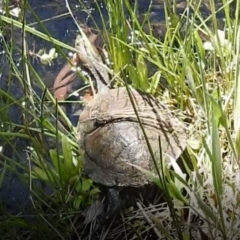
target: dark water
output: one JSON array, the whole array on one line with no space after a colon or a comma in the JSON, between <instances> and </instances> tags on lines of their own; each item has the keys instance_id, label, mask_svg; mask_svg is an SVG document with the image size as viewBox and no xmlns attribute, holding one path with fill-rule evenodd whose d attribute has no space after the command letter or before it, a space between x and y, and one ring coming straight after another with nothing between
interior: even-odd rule
<instances>
[{"instance_id":1,"label":"dark water","mask_svg":"<svg viewBox=\"0 0 240 240\"><path fill-rule=\"evenodd\" d=\"M18 176L23 173L21 165L28 165L26 149L31 144L26 140L18 138L8 138L4 137L0 133L0 142L3 147L0 157L0 160L3 164L8 158L9 162L14 162L19 164L15 172L11 173L7 170L0 187L0 200L4 206L5 212L16 214L20 212L28 213L32 206L31 201L29 197L30 193L29 186L21 182ZM73 44L77 29L70 15L60 17L56 17L62 14L67 13L67 9L63 0L57 0L53 1L45 0L29 0L28 2L33 12L26 10L26 19L28 24L32 24L38 30L42 32L49 32L55 38L65 43ZM10 74L11 70L8 59L5 55L1 55L0 89L4 92L8 92L11 97L19 102L24 101L24 93L23 88L16 76ZM82 6L78 1L70 0L69 3L72 9L74 15L77 19L91 27L94 27L94 21L96 21L101 29L101 18L97 8L93 1L83 1ZM14 126L9 123L23 124L21 116L23 112L22 107L16 104L12 100L0 93L0 107L8 114L5 116L0 115L1 122L8 122L7 129L15 132ZM64 58L59 58L59 60L55 61L53 66L43 66L36 63L36 61L31 61L35 69L44 80L47 86L52 86L54 77L65 62ZM154 24L162 23L164 20L164 9L161 1L154 1L150 11L150 21ZM21 48L21 30L14 29L13 35L13 43L9 45L14 47L12 55L15 61L20 63L19 69L20 73L22 68L21 51L14 46ZM37 51L44 47L50 50L52 44L29 34L27 36L28 48ZM141 14L148 11L150 1L142 0L137 1L130 1L133 5L137 3L137 12ZM39 187L48 194L51 190L43 183L36 179L33 183L33 187ZM205 5L201 9L203 16L207 16L211 13ZM101 9L106 20L107 16L106 10L99 0L98 3L103 6ZM40 95L43 90L33 83L35 90ZM179 14L184 11L184 6L177 9ZM5 41L9 42L11 38L8 34ZM36 16L42 21L42 25L38 23ZM223 19L222 13L219 13L219 19ZM63 49L64 54L68 52ZM68 115L71 117L71 110ZM34 83L34 76L32 80ZM3 132L5 125L2 129Z\"/></svg>"}]
</instances>

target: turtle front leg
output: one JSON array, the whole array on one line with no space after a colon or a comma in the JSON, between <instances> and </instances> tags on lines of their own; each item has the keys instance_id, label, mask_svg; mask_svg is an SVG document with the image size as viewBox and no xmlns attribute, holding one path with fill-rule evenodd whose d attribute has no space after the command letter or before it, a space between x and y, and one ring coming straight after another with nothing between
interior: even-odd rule
<instances>
[{"instance_id":1,"label":"turtle front leg","mask_svg":"<svg viewBox=\"0 0 240 240\"><path fill-rule=\"evenodd\" d=\"M119 189L113 188L108 188L107 191L107 203L106 201L107 207L107 211L102 214L101 214L100 218L100 222L105 222L113 218L113 217L120 209L122 205L121 198L120 200L119 193Z\"/></svg>"}]
</instances>

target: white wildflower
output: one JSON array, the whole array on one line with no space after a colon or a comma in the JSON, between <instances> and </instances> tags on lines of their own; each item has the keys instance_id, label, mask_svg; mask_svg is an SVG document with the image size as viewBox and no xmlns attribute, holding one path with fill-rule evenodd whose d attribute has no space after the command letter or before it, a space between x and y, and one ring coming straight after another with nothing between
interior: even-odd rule
<instances>
[{"instance_id":1,"label":"white wildflower","mask_svg":"<svg viewBox=\"0 0 240 240\"><path fill-rule=\"evenodd\" d=\"M213 36L210 40L203 43L203 48L208 51L216 52L219 57L220 54L220 57L226 57L225 61L227 66L225 70L227 73L236 70L236 65L238 64L238 60L236 55L234 52L232 44L229 40L227 40L225 35L225 31L219 30L217 30L217 34Z\"/></svg>"},{"instance_id":2,"label":"white wildflower","mask_svg":"<svg viewBox=\"0 0 240 240\"><path fill-rule=\"evenodd\" d=\"M204 42L203 47L204 49L210 51L214 51L214 47L212 43L208 41L206 42Z\"/></svg>"},{"instance_id":3,"label":"white wildflower","mask_svg":"<svg viewBox=\"0 0 240 240\"><path fill-rule=\"evenodd\" d=\"M208 41L204 42L203 46L205 50L213 51L220 47L221 50L225 53L231 53L232 49L232 43L225 38L225 31L219 30L217 30L217 34L214 35L210 41ZM219 43L218 41L219 38Z\"/></svg>"},{"instance_id":4,"label":"white wildflower","mask_svg":"<svg viewBox=\"0 0 240 240\"><path fill-rule=\"evenodd\" d=\"M57 58L58 54L57 55L56 50L56 49L54 48L50 49L50 50L48 54L44 51L44 52L41 56L39 51L38 56L39 57L41 62L46 65L47 65L47 64L51 66L51 63L53 59Z\"/></svg>"},{"instance_id":5,"label":"white wildflower","mask_svg":"<svg viewBox=\"0 0 240 240\"><path fill-rule=\"evenodd\" d=\"M20 15L21 9L18 7L14 8L8 12L10 13L10 14L15 17L19 17Z\"/></svg>"}]
</instances>

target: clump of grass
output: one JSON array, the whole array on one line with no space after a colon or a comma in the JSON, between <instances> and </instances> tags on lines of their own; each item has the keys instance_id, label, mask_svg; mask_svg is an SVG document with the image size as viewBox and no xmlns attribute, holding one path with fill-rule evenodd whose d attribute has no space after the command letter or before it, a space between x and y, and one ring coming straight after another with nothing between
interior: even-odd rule
<instances>
[{"instance_id":1,"label":"clump of grass","mask_svg":"<svg viewBox=\"0 0 240 240\"><path fill-rule=\"evenodd\" d=\"M238 18L230 19L230 2L223 2L219 4L225 15L225 25L223 30L219 32L216 15L217 12L213 1L209 1L208 5L211 16L207 23L198 10L185 21L189 30L185 36L181 36L180 27L184 16L176 23L174 13L170 13L166 5L165 13L169 20L169 24L164 41L157 41L143 33L142 29L134 15L134 11L128 8L131 19L132 27L138 35L134 42L141 42L141 48L136 48L123 41L125 32L116 27L116 33L118 37L110 39L114 47L113 57L117 51L127 53L134 51L127 57L132 60L132 55L143 62L151 62L157 69L154 75L150 76L145 73L146 68L135 66L131 63L127 63L124 54L122 60L118 55L117 62L124 62L126 74L131 81L133 86L147 92L154 88L148 86L152 83L156 86L155 75L162 76L167 81L168 87L163 90L166 103L183 110L192 117L189 127L190 144L199 147L194 150L189 150L194 157L192 161L195 170L189 173L190 177L188 181L178 176L181 172L168 179L175 187L175 193L168 189L172 198L176 200L173 205L169 203L169 207L177 207L177 203L181 202L189 207L189 211L187 220L189 225L194 215L203 219L205 228L204 233L210 238L220 237L226 240L230 235L233 240L238 232L237 222L238 210L237 200L233 200L229 208L229 192L232 198L238 185L236 178L238 166L236 142L238 130L234 129L232 123L237 121L232 116L239 111L234 110L234 106L238 101L234 92L234 85L238 86L238 68L234 63L238 57L237 42ZM121 11L120 7L116 4L110 9L114 12ZM116 14L110 15L111 22L116 23ZM189 9L194 6L194 2L188 2ZM119 42L123 45L119 48L115 47ZM231 178L229 174L229 166L232 170ZM183 194L183 188L187 193L187 198ZM236 17L238 17L238 9L236 9ZM127 7L129 1L124 1ZM130 70L134 66L136 71ZM211 49L206 47L211 44ZM203 32L206 37L202 38ZM196 25L196 18L199 19ZM132 61L137 64L137 61Z\"/></svg>"},{"instance_id":2,"label":"clump of grass","mask_svg":"<svg viewBox=\"0 0 240 240\"><path fill-rule=\"evenodd\" d=\"M210 239L239 239L239 208L238 204L239 194L239 89L239 22L239 11L240 1L236 0L234 18L230 18L230 1L219 1L219 6L225 17L224 28L219 32L216 6L212 0L204 1L210 13L210 17L202 16L200 2L188 1L183 15L179 16L168 0L161 6L165 13L165 35L160 39L156 39L151 31L147 33L143 30L145 26L150 24L147 19L150 11L145 14L143 24L137 17L137 4L133 8L127 0L122 1L104 1L107 9L108 21L102 15L103 29L109 33L106 38L107 48L114 72L120 77L113 83L117 86L127 84L156 96L178 115L181 120L186 122L189 139L188 153L191 157L184 159L187 172L183 172L177 164L172 166L174 170L162 169L165 174L164 178L154 178L155 182L163 191L167 203L146 207L138 203L139 210L123 217L122 223L116 228L110 226L105 233L106 239L113 237L118 238L125 232L125 239L136 238L140 239L154 225L153 231L159 238L164 236L169 239L197 239L204 234ZM1 96L7 98L8 105L15 104L31 117L20 126L3 119L5 127L0 134L3 141L10 141L14 136L30 140L31 147L22 180L30 179L29 187L36 197L33 201L37 216L36 223L32 224L21 218L9 216L1 221L1 228L6 240L18 235L20 239L29 233L31 237L41 232L43 239L47 236L69 239L72 234L79 236L83 230L82 220L79 214L92 202L99 191L91 180L82 175L82 159L76 144L76 130L69 124L72 134L66 135L60 131L56 131L57 113L50 114L46 107L50 106L69 122L66 117L56 105L50 93L44 89L40 98L35 97L31 90L32 84L29 73L34 76L43 88L41 80L29 62L24 44L21 51L24 62L23 73L19 72L8 45L4 43L10 65L19 82L24 86L25 93L18 99L1 91ZM73 48L52 38L50 33L38 31L19 21L0 15L1 22L22 29L47 41L51 42L61 55L60 47L73 50ZM33 179L40 179L54 190L48 202L40 198L40 192L31 188ZM0 177L1 183L7 171L14 171L12 159L5 159ZM48 136L59 147L47 151L43 148L44 136ZM21 104L29 99L28 107ZM1 108L1 117L4 113L6 106ZM192 168L188 167L186 161L191 162ZM195 220L201 220L201 227ZM28 8L25 0L23 7ZM114 234L117 228L119 235Z\"/></svg>"}]
</instances>

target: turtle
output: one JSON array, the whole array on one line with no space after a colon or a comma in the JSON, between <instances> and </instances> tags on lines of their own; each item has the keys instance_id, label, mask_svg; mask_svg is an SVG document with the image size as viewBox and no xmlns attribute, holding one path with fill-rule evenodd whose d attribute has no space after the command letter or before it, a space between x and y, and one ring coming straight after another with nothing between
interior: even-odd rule
<instances>
[{"instance_id":1,"label":"turtle","mask_svg":"<svg viewBox=\"0 0 240 240\"><path fill-rule=\"evenodd\" d=\"M123 189L130 188L139 189L147 185L152 184L151 180L139 169L139 167L145 170L154 171L154 162L145 137L145 133L156 160L159 165L163 161L169 164L171 159L176 160L183 152L187 145L187 137L185 129L185 124L181 121L160 101L151 95L129 87L111 88L111 80L109 76L112 73L106 65L101 53L94 45L94 41L85 37L78 35L75 41L75 46L79 63L90 73L90 77L96 88L97 92L85 98L84 108L74 114L79 116L77 128L79 150L83 153L83 172L94 181L107 189L108 208L101 218L108 220L120 209L121 203L119 195ZM62 93L67 93L65 89Z\"/></svg>"},{"instance_id":2,"label":"turtle","mask_svg":"<svg viewBox=\"0 0 240 240\"><path fill-rule=\"evenodd\" d=\"M152 96L132 88L121 87L114 89L110 89L98 92L87 104L80 115L78 126L78 143L79 147L84 153L83 167L84 173L90 177L93 181L107 187L108 191L108 208L102 217L106 220L111 218L121 206L121 202L119 199L119 192L124 188L128 187L139 188L153 183L139 168L150 171L154 171L154 163L144 133L145 132L153 152L156 161L159 165L163 161L170 165L171 159L175 160L179 158L187 146L187 137L185 124L172 114L170 110L162 103ZM135 106L134 110L132 102Z\"/></svg>"}]
</instances>

